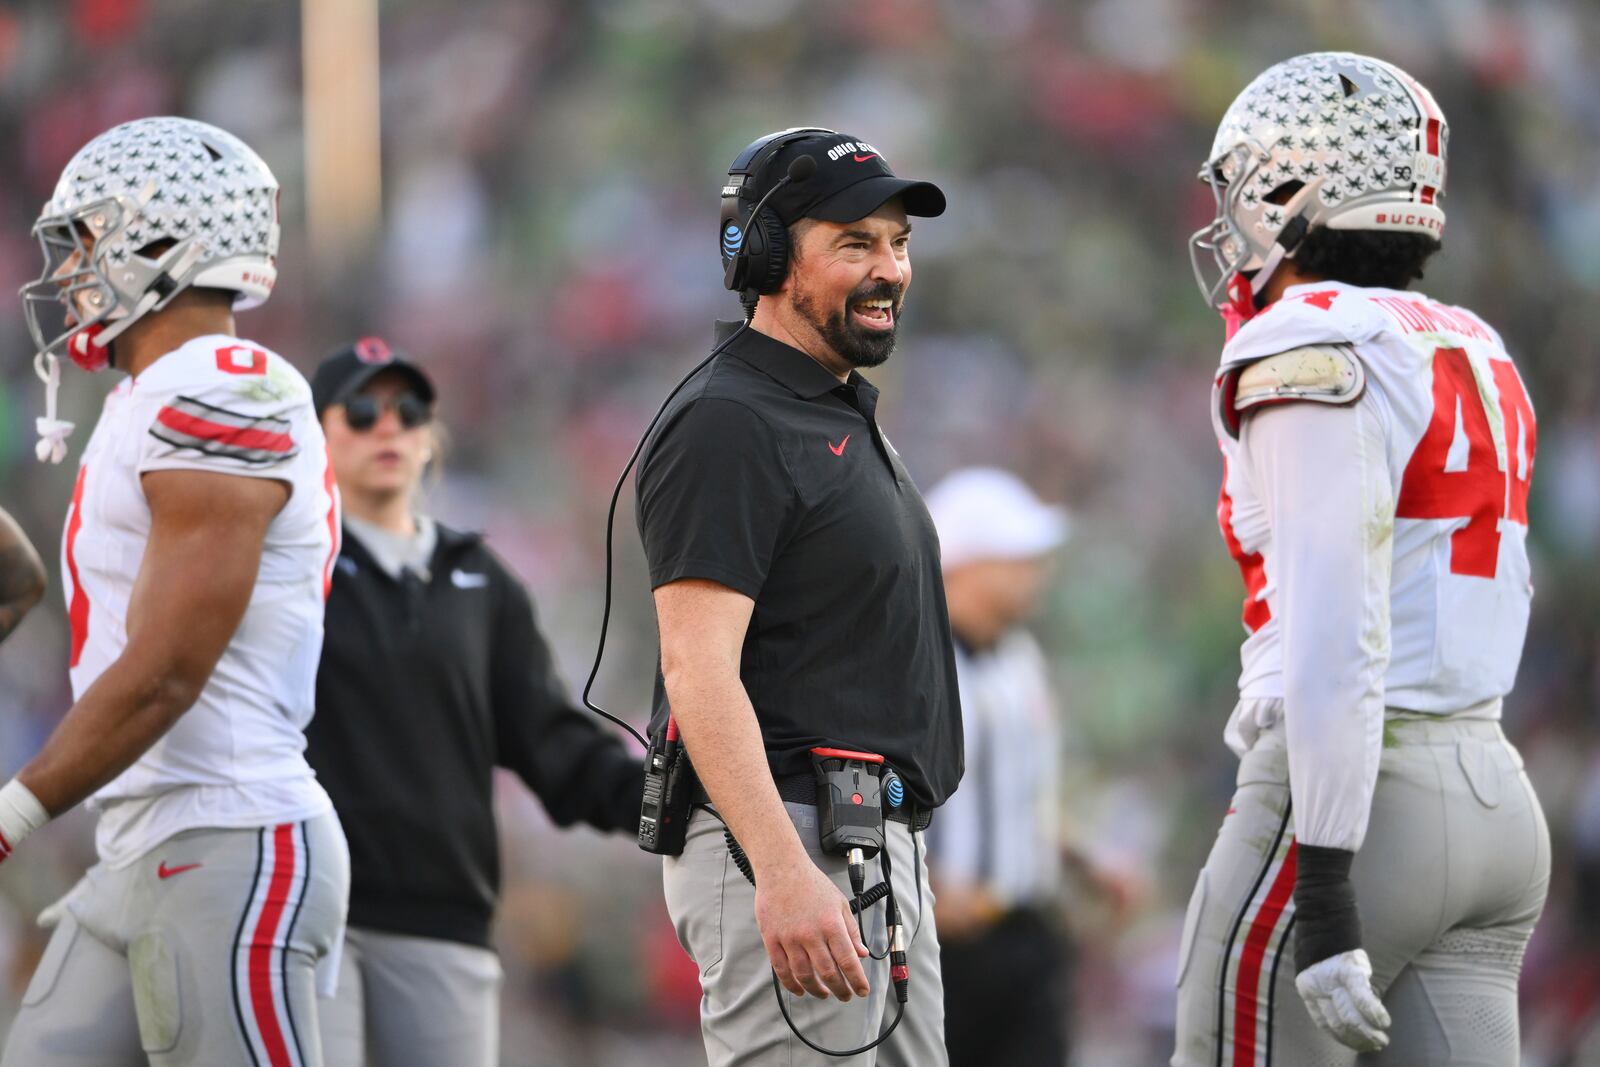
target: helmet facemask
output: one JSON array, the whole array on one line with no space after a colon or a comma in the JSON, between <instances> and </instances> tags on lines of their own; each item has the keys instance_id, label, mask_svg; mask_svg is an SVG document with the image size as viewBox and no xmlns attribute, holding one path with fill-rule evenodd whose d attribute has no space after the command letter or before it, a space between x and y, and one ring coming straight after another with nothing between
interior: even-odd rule
<instances>
[{"instance_id":1,"label":"helmet facemask","mask_svg":"<svg viewBox=\"0 0 1600 1067\"><path fill-rule=\"evenodd\" d=\"M84 206L68 215L50 215L39 218L32 230L41 247L44 263L41 276L21 288L25 318L39 359L66 353L85 371L95 372L108 366L109 343L146 313L160 309L191 282L195 263L204 254L195 239L160 239L132 254L115 246L129 219L137 217L137 210L114 197ZM66 325L54 334L48 317L65 310ZM158 255L146 255L147 249L166 243Z\"/></svg>"}]
</instances>

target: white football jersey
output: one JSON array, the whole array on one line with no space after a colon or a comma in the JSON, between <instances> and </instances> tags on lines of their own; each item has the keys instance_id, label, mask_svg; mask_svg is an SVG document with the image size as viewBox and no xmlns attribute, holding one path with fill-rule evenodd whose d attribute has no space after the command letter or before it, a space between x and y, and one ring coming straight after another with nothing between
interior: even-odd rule
<instances>
[{"instance_id":1,"label":"white football jersey","mask_svg":"<svg viewBox=\"0 0 1600 1067\"><path fill-rule=\"evenodd\" d=\"M150 533L151 517L140 477L148 471L191 470L282 480L292 495L268 527L260 569L245 615L197 701L161 739L90 801L101 813L97 842L102 859L115 867L131 861L176 832L199 827L255 826L314 817L332 808L303 755L323 637L323 611L340 530L338 494L307 381L282 358L250 342L216 334L192 339L110 393L80 466L63 540L62 569L71 627L70 671L76 699L122 654L127 642L126 617Z\"/></svg>"},{"instance_id":2,"label":"white football jersey","mask_svg":"<svg viewBox=\"0 0 1600 1067\"><path fill-rule=\"evenodd\" d=\"M1296 788L1297 825L1326 820L1300 838L1310 844L1355 847L1362 835L1380 748L1384 707L1437 715L1479 708L1492 715L1513 684L1522 651L1532 595L1527 552L1527 500L1536 444L1535 415L1519 375L1496 332L1471 312L1410 292L1320 282L1292 287L1228 341L1213 391L1212 419L1225 460L1218 513L1225 543L1242 570L1246 589L1240 708L1283 707L1290 731L1292 785L1296 775L1295 750L1323 765L1301 777L1328 777L1327 764L1351 754L1350 782L1332 783L1326 802L1360 808L1336 814ZM1236 413L1232 398L1239 370L1265 357L1311 345L1347 345L1366 381L1346 418L1331 418L1328 405L1294 402L1290 418ZM1237 749L1247 746L1256 724L1235 719L1227 739Z\"/></svg>"}]
</instances>

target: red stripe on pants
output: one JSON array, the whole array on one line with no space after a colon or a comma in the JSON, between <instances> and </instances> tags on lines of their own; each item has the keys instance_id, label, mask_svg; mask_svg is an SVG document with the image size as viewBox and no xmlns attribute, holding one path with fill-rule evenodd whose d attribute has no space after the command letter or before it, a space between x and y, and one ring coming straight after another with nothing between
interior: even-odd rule
<instances>
[{"instance_id":1,"label":"red stripe on pants","mask_svg":"<svg viewBox=\"0 0 1600 1067\"><path fill-rule=\"evenodd\" d=\"M1260 977L1267 947L1292 894L1297 871L1297 842L1291 842L1279 871L1249 930L1243 950L1237 974L1234 1037L1234 1067L1255 1067L1257 1061L1256 1030Z\"/></svg>"},{"instance_id":2,"label":"red stripe on pants","mask_svg":"<svg viewBox=\"0 0 1600 1067\"><path fill-rule=\"evenodd\" d=\"M278 928L285 912L296 870L297 857L293 824L283 824L274 828L274 866L267 894L249 947L248 980L252 1010L271 1067L293 1067L284 1036L284 1028L277 1014L272 988L272 962ZM285 997L289 996L285 972Z\"/></svg>"}]
</instances>

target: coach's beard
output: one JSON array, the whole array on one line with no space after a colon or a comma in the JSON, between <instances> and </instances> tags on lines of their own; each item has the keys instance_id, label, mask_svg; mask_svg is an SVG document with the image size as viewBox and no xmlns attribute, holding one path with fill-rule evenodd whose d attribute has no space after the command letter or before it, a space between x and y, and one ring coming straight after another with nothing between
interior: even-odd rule
<instances>
[{"instance_id":1,"label":"coach's beard","mask_svg":"<svg viewBox=\"0 0 1600 1067\"><path fill-rule=\"evenodd\" d=\"M805 295L796 295L796 306L817 331L820 337L850 366L858 368L876 367L886 361L894 350L903 296L903 287L885 282L864 285L851 294L843 306L824 317L818 315L814 301ZM863 301L888 300L891 304L889 311L890 325L883 329L873 329L860 326L852 321L851 309Z\"/></svg>"}]
</instances>

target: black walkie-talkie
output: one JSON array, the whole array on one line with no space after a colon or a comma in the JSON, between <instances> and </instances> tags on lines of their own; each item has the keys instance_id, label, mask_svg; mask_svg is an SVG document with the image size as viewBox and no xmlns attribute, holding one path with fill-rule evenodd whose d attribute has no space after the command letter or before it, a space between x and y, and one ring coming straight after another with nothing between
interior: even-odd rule
<instances>
[{"instance_id":1,"label":"black walkie-talkie","mask_svg":"<svg viewBox=\"0 0 1600 1067\"><path fill-rule=\"evenodd\" d=\"M653 736L645 758L645 781L638 832L638 844L641 850L652 854L676 856L683 852L695 783L694 772L679 738L676 722L670 715L660 740Z\"/></svg>"}]
</instances>

